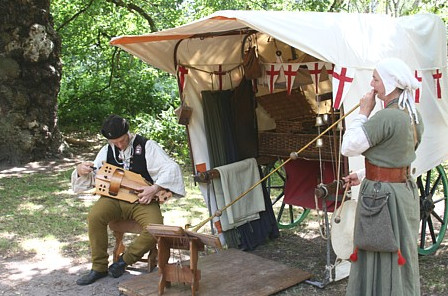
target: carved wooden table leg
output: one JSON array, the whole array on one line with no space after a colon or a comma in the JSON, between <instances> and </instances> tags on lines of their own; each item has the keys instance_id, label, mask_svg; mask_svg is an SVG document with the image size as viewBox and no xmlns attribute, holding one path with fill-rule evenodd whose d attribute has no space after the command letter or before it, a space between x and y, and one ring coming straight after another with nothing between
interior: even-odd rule
<instances>
[{"instance_id":1,"label":"carved wooden table leg","mask_svg":"<svg viewBox=\"0 0 448 296\"><path fill-rule=\"evenodd\" d=\"M190 268L192 275L191 291L193 296L195 295L195 292L199 290L199 283L197 266L198 260L198 253L197 240L193 239L194 240L190 240L189 245L190 243Z\"/></svg>"},{"instance_id":2,"label":"carved wooden table leg","mask_svg":"<svg viewBox=\"0 0 448 296\"><path fill-rule=\"evenodd\" d=\"M159 287L159 295L163 295L165 287L169 286L171 282L190 283L193 296L199 289L199 282L201 279L201 272L198 268L198 262L199 256L198 251L204 251L205 244L209 244L213 246L221 248L221 244L218 237L206 235L184 230L180 227L154 224L148 226L147 230L158 240L159 276L160 274ZM182 266L181 261L180 264L168 264L171 248L186 250L190 250L190 262L189 266Z\"/></svg>"},{"instance_id":3,"label":"carved wooden table leg","mask_svg":"<svg viewBox=\"0 0 448 296\"><path fill-rule=\"evenodd\" d=\"M158 240L158 256L159 272L160 276L159 285L158 291L161 296L164 292L164 288L168 285L169 287L169 282L166 281L166 266L167 266L170 255L170 247L167 241L163 237L159 237Z\"/></svg>"}]
</instances>

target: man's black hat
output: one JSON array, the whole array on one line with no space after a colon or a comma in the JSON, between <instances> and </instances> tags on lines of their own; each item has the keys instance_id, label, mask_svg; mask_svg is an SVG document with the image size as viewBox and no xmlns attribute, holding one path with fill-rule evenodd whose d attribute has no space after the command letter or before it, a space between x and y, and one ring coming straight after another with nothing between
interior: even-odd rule
<instances>
[{"instance_id":1,"label":"man's black hat","mask_svg":"<svg viewBox=\"0 0 448 296\"><path fill-rule=\"evenodd\" d=\"M129 129L129 125L127 121L123 118L117 115L111 115L107 118L104 120L101 132L107 139L116 139L127 133Z\"/></svg>"}]
</instances>

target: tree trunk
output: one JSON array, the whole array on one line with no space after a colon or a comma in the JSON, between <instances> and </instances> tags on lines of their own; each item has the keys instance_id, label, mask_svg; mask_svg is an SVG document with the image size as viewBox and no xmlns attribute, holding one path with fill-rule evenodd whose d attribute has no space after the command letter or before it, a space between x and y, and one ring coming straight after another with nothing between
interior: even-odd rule
<instances>
[{"instance_id":1,"label":"tree trunk","mask_svg":"<svg viewBox=\"0 0 448 296\"><path fill-rule=\"evenodd\" d=\"M9 165L14 165L37 160L56 155L62 141L57 125L57 97L60 85L62 65L60 60L61 44L60 38L54 30L52 18L50 14L50 0L1 0L0 5L0 137L0 166Z\"/></svg>"}]
</instances>

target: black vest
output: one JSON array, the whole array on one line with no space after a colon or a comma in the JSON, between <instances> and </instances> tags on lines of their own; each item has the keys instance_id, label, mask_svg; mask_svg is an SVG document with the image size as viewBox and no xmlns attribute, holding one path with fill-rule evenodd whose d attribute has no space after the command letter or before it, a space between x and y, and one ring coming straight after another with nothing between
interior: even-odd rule
<instances>
[{"instance_id":1,"label":"black vest","mask_svg":"<svg viewBox=\"0 0 448 296\"><path fill-rule=\"evenodd\" d=\"M139 174L153 185L153 180L149 174L146 166L145 147L147 139L139 135L136 135L133 144L133 156L131 157L129 170ZM115 160L111 145L109 145L107 155L107 163L120 167L123 167L123 164L120 164ZM114 146L115 150L115 154L117 158L119 154L119 149ZM121 159L118 159L117 160L121 162Z\"/></svg>"}]
</instances>

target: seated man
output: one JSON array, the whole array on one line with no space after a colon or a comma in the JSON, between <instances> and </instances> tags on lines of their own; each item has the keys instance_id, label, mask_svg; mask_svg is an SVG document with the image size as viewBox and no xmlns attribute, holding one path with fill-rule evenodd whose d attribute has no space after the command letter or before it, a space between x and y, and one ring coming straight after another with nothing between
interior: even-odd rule
<instances>
[{"instance_id":1,"label":"seated man","mask_svg":"<svg viewBox=\"0 0 448 296\"><path fill-rule=\"evenodd\" d=\"M171 191L173 196L182 197L185 193L182 172L178 164L173 161L155 141L147 139L139 135L129 133L129 123L118 115L111 115L104 122L101 132L108 140L108 144L101 149L93 162L84 162L78 165L72 174L71 181L74 192L79 192L93 187L95 183L95 170L99 169L104 161L111 164L139 174L153 185L140 188L138 203L131 203L105 196L101 196L91 209L88 215L88 231L91 250L92 266L90 272L77 280L77 285L89 285L108 274L116 278L123 274L127 265L131 265L137 261L147 252L155 247L156 242L153 236L145 230L128 246L124 254L120 256L119 260L108 267L108 236L107 229L109 221L121 219L133 219L144 228L150 223L163 224L163 219L159 204L154 198L157 192L163 189Z\"/></svg>"}]
</instances>

